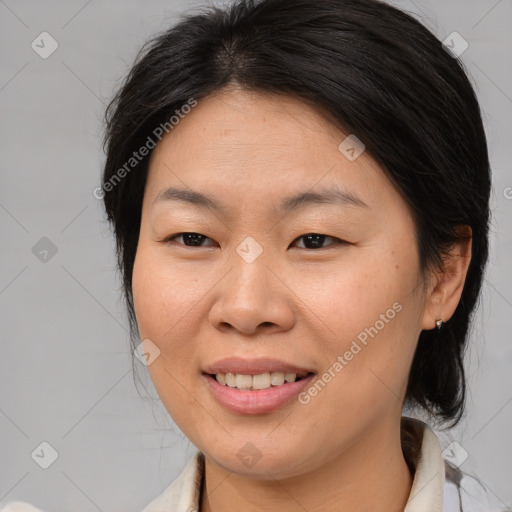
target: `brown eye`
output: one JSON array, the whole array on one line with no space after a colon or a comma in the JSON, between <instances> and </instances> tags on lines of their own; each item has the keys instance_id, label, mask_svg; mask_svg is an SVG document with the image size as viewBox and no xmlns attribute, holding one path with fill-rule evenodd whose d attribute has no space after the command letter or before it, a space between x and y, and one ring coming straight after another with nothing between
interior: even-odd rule
<instances>
[{"instance_id":1,"label":"brown eye","mask_svg":"<svg viewBox=\"0 0 512 512\"><path fill-rule=\"evenodd\" d=\"M295 242L299 240L303 240L303 246L298 248L311 249L320 249L339 244L345 243L344 241L331 236L315 233L309 233L297 238ZM183 245L187 247L198 247L211 246L214 244L204 244L203 242L211 239L199 233L191 232L185 232L183 233L179 233L166 238L163 242L168 243L176 243L179 245ZM326 240L330 240L335 242L325 245ZM181 237L182 241L178 241Z\"/></svg>"},{"instance_id":2,"label":"brown eye","mask_svg":"<svg viewBox=\"0 0 512 512\"><path fill-rule=\"evenodd\" d=\"M335 241L335 244L328 244L328 246L335 245L338 243L344 243L343 241L337 238L326 235L314 233L310 233L301 236L295 240L304 240L304 247L299 248L313 249L324 248L323 244L327 238Z\"/></svg>"},{"instance_id":3,"label":"brown eye","mask_svg":"<svg viewBox=\"0 0 512 512\"><path fill-rule=\"evenodd\" d=\"M165 240L166 243L173 242L178 238L182 238L184 242L175 242L180 245L184 245L188 247L197 247L204 246L202 242L205 240L212 240L204 235L198 233L192 232L186 232L184 233L180 233L167 238Z\"/></svg>"}]
</instances>

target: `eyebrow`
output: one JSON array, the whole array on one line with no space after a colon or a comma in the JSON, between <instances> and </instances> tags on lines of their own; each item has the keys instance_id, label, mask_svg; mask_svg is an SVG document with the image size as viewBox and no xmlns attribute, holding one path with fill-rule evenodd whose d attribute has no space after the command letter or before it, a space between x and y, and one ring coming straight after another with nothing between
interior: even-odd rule
<instances>
[{"instance_id":1,"label":"eyebrow","mask_svg":"<svg viewBox=\"0 0 512 512\"><path fill-rule=\"evenodd\" d=\"M365 208L369 208L368 204L356 195L351 192L337 186L333 187L325 187L316 192L307 191L299 193L284 199L276 209L274 206L274 213L278 215L309 206L315 204L331 204L345 206L350 205ZM153 206L159 202L172 201L179 201L203 208L208 208L220 213L225 213L228 209L226 205L217 199L196 191L177 188L173 187L169 187L159 192L153 201Z\"/></svg>"}]
</instances>

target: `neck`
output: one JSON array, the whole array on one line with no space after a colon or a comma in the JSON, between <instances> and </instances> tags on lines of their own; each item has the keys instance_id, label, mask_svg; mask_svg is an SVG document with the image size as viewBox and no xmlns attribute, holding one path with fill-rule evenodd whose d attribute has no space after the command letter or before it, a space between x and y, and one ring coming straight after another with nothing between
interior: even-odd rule
<instances>
[{"instance_id":1,"label":"neck","mask_svg":"<svg viewBox=\"0 0 512 512\"><path fill-rule=\"evenodd\" d=\"M407 503L412 484L412 477L402 451L399 423L367 435L349 448L328 461L322 466L308 473L280 480L274 479L256 479L230 472L216 464L207 457L205 461L205 478L201 501L200 512L213 512L241 509L248 512L264 510L270 512L295 512L301 509L311 512L352 512L356 510L361 512L402 511Z\"/></svg>"}]
</instances>

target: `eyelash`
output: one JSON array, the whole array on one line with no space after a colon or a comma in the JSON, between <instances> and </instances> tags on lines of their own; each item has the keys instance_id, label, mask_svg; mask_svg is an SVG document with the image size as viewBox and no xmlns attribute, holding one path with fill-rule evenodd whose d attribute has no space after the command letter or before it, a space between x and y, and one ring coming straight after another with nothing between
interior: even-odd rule
<instances>
[{"instance_id":1,"label":"eyelash","mask_svg":"<svg viewBox=\"0 0 512 512\"><path fill-rule=\"evenodd\" d=\"M300 247L300 249L315 250L326 249L333 246L343 244L348 244L345 241L335 237L318 233L307 233L300 236L295 239L294 242L309 236L316 236L323 237L325 242L325 239L331 239L336 242L325 247L314 248ZM193 232L182 232L168 237L163 240L162 239L162 243L169 243L167 244L175 243L182 246L191 248L198 247L211 247L211 245L203 246L205 245L200 245L196 246L175 242L174 239L181 236L186 235L198 235L206 239L210 239L207 237L199 233Z\"/></svg>"}]
</instances>

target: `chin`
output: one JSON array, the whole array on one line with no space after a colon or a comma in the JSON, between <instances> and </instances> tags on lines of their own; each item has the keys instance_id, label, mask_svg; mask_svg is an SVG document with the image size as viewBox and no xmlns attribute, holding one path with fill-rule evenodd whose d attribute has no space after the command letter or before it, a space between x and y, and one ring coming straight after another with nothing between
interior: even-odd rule
<instances>
[{"instance_id":1,"label":"chin","mask_svg":"<svg viewBox=\"0 0 512 512\"><path fill-rule=\"evenodd\" d=\"M286 448L281 445L281 451L277 451L272 448L264 449L259 449L249 441L240 448L236 448L231 447L221 450L208 451L201 450L210 461L227 471L264 480L270 480L290 478L304 473L315 468L307 468L307 461L298 459L297 454L302 452L299 448ZM233 455L225 455L228 453L233 453Z\"/></svg>"}]
</instances>

